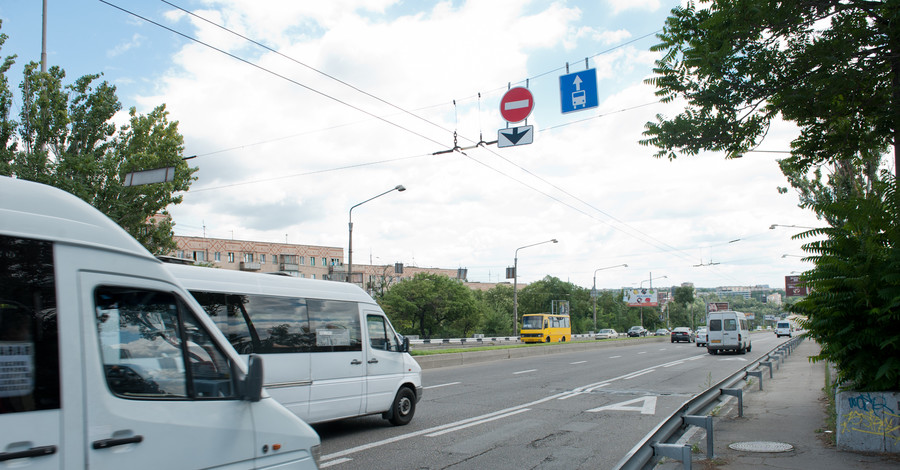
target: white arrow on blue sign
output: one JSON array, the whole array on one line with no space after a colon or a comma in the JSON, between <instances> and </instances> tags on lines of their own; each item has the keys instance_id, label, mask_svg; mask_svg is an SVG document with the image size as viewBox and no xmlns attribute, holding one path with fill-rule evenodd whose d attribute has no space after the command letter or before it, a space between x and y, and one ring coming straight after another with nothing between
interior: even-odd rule
<instances>
[{"instance_id":1,"label":"white arrow on blue sign","mask_svg":"<svg viewBox=\"0 0 900 470\"><path fill-rule=\"evenodd\" d=\"M534 135L533 126L522 126L498 130L498 137L497 144L498 148L530 144L533 143Z\"/></svg>"},{"instance_id":2,"label":"white arrow on blue sign","mask_svg":"<svg viewBox=\"0 0 900 470\"><path fill-rule=\"evenodd\" d=\"M599 105L598 94L598 89L596 75L596 69L593 68L582 71L561 76L559 77L560 87L561 110L563 114L597 107Z\"/></svg>"}]
</instances>

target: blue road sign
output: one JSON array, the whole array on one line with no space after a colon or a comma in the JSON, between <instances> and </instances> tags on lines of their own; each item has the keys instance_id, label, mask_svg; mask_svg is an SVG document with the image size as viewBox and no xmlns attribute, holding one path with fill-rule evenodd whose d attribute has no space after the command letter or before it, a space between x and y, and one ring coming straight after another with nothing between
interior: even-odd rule
<instances>
[{"instance_id":1,"label":"blue road sign","mask_svg":"<svg viewBox=\"0 0 900 470\"><path fill-rule=\"evenodd\" d=\"M582 71L565 75L559 77L560 87L561 110L563 114L597 107L599 105L597 80L596 75L596 69L593 68Z\"/></svg>"}]
</instances>

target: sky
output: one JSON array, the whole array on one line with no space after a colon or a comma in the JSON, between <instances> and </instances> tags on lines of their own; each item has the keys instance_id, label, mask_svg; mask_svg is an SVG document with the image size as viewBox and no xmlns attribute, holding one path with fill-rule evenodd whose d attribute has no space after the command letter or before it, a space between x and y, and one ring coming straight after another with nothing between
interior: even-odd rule
<instances>
[{"instance_id":1,"label":"sky","mask_svg":"<svg viewBox=\"0 0 900 470\"><path fill-rule=\"evenodd\" d=\"M667 287L689 282L698 287L765 285L784 288L784 277L810 269L795 233L824 224L810 211L799 208L796 192L776 190L789 185L776 164L798 132L791 124L776 122L756 152L731 161L714 152L670 160L654 158L655 148L639 145L646 122L679 113L684 103L661 104L646 82L659 55L650 50L676 0L529 1L267 0L48 0L47 61L66 70L68 84L83 75L99 73L116 88L124 109L147 113L163 103L184 137L184 154L199 171L182 204L170 207L177 235L343 247L346 256L352 216L353 264L403 264L423 267L466 268L469 282L506 282L505 268L517 264L520 284L551 276L589 288ZM0 1L1 33L8 35L0 56L18 55L6 77L17 88L25 63L41 60L41 0ZM568 73L596 69L597 107L563 113L571 86L560 81ZM533 111L524 123L507 123L500 113L501 99L510 87L527 87L533 95ZM532 125L532 144L507 147L474 144L496 141L500 130ZM21 96L15 97L13 111L20 110Z\"/></svg>"}]
</instances>

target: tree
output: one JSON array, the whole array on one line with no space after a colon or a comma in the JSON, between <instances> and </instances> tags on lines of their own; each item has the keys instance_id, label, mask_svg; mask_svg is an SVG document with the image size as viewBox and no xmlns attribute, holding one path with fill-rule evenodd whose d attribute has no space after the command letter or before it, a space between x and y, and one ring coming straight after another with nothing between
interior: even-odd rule
<instances>
[{"instance_id":1,"label":"tree","mask_svg":"<svg viewBox=\"0 0 900 470\"><path fill-rule=\"evenodd\" d=\"M22 106L17 121L10 117L14 93L9 89L6 74L16 57L9 56L0 67L0 174L34 181L58 187L80 197L114 220L154 254L165 254L175 249L171 218L165 208L183 201L175 192L189 190L196 168L190 168L182 158L183 140L177 129L178 123L169 121L164 104L145 115L139 115L133 107L128 111L128 123L117 129L113 120L122 107L115 94L115 87L104 81L96 84L100 75L86 75L64 86L65 72L58 67L50 67L46 73L39 72L39 63L26 64L21 85ZM174 182L127 187L122 182L128 172L175 166ZM0 35L0 48L7 38Z\"/></svg>"},{"instance_id":2,"label":"tree","mask_svg":"<svg viewBox=\"0 0 900 470\"><path fill-rule=\"evenodd\" d=\"M687 312L688 306L693 304L695 298L694 295L694 287L689 285L687 286L682 286L676 287L673 296L675 304L681 306L684 313L684 318L688 320L688 322L683 324L690 325L692 329L696 329L693 313L693 311Z\"/></svg>"},{"instance_id":3,"label":"tree","mask_svg":"<svg viewBox=\"0 0 900 470\"><path fill-rule=\"evenodd\" d=\"M379 303L402 334L417 334L424 338L431 338L437 336L469 336L477 328L479 320L478 311L472 291L459 281L445 276L429 273L418 273L411 279L403 280L387 291Z\"/></svg>"},{"instance_id":4,"label":"tree","mask_svg":"<svg viewBox=\"0 0 900 470\"><path fill-rule=\"evenodd\" d=\"M664 52L650 81L663 101L686 100L686 110L671 119L659 115L656 122L647 122L642 144L658 147L657 157L675 159L679 154L694 155L703 150L725 152L726 158L740 158L762 142L773 120L779 117L796 124L801 132L792 142L790 156L778 162L782 171L800 195L800 206L811 209L829 225L799 236L825 235L829 239L804 245L816 266L800 278L814 292L791 309L807 316L810 335L822 342L822 352L816 359L833 361L839 368L838 376L865 390L885 386L896 389L900 369L895 345L900 342L896 321L900 297L897 292L896 177L878 170L888 149L893 146L895 172L900 170L900 12L899 1L837 0L800 0L793 2L771 2L763 0L716 1L699 10L693 2L673 10L653 50Z\"/></svg>"},{"instance_id":5,"label":"tree","mask_svg":"<svg viewBox=\"0 0 900 470\"><path fill-rule=\"evenodd\" d=\"M486 291L473 291L482 319L480 332L489 335L506 335L511 334L512 330L513 312L512 304L513 300L513 290L511 285L505 284L500 284Z\"/></svg>"}]
</instances>

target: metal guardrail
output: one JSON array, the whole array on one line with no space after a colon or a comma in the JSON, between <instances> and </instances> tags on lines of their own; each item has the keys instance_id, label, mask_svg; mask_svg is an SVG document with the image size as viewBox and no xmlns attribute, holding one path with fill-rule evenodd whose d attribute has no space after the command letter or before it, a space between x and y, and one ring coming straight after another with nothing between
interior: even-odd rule
<instances>
[{"instance_id":1,"label":"metal guardrail","mask_svg":"<svg viewBox=\"0 0 900 470\"><path fill-rule=\"evenodd\" d=\"M752 370L766 364L771 374L771 360L777 358L779 366L785 354L789 355L806 336L801 335L777 346L764 356L732 375L724 379L686 402L649 433L618 462L613 469L620 470L641 470L650 468L658 462L660 458L667 457L682 461L684 470L691 470L690 445L681 446L670 443L683 435L690 425L704 425L707 429L707 458L713 458L713 438L712 422L708 416L697 414L706 409L723 395L734 395L738 397L740 415L743 415L741 389L733 389L734 385L751 374L759 378L761 391L763 386L762 370Z\"/></svg>"}]
</instances>

